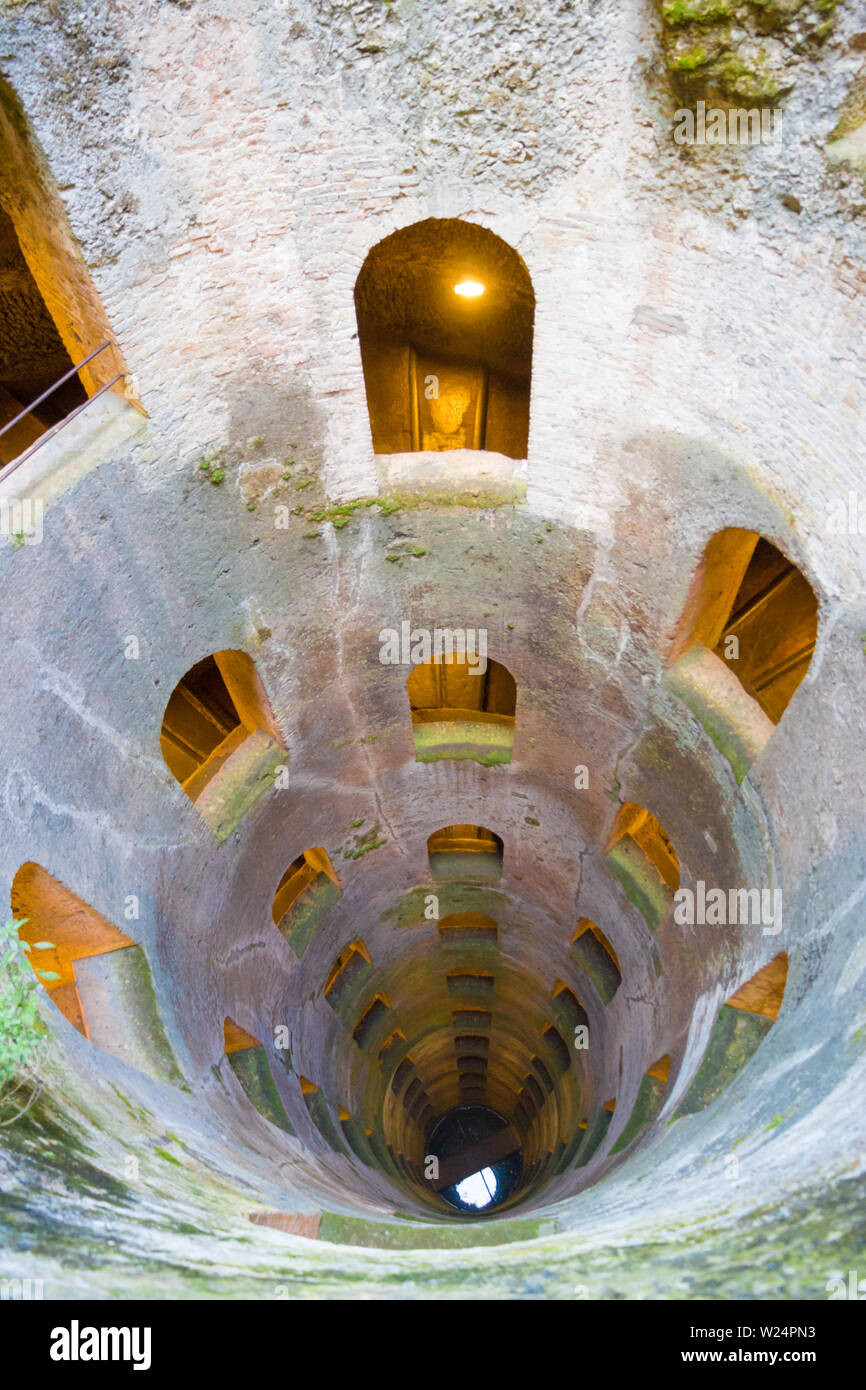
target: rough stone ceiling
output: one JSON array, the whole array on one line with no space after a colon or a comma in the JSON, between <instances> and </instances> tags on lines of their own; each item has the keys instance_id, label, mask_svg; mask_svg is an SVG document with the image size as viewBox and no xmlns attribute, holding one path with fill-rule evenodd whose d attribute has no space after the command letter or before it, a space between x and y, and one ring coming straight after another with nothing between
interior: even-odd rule
<instances>
[{"instance_id":1,"label":"rough stone ceiling","mask_svg":"<svg viewBox=\"0 0 866 1390\"><path fill-rule=\"evenodd\" d=\"M10 219L0 208L0 376L5 386L25 405L50 385L71 365L53 322L23 257Z\"/></svg>"},{"instance_id":2,"label":"rough stone ceiling","mask_svg":"<svg viewBox=\"0 0 866 1390\"><path fill-rule=\"evenodd\" d=\"M450 356L479 360L518 378L526 378L531 361L534 297L527 269L515 251L482 227L453 219L428 219L386 238L372 249L359 276L356 293L360 332L368 336L412 342L415 346ZM464 279L476 279L486 287L480 300L464 301L454 294L454 285Z\"/></svg>"}]
</instances>

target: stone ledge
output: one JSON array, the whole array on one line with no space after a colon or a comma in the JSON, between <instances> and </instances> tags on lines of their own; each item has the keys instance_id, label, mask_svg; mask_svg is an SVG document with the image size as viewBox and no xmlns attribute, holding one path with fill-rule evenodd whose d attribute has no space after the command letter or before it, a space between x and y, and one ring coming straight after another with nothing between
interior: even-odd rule
<instances>
[{"instance_id":1,"label":"stone ledge","mask_svg":"<svg viewBox=\"0 0 866 1390\"><path fill-rule=\"evenodd\" d=\"M478 721L432 721L412 724L416 761L427 763L446 760L475 761L487 767L511 762L514 734L514 727L504 727L495 723Z\"/></svg>"},{"instance_id":2,"label":"stone ledge","mask_svg":"<svg viewBox=\"0 0 866 1390\"><path fill-rule=\"evenodd\" d=\"M94 469L107 462L147 428L147 419L123 398L113 392L107 392L70 423L65 425L39 448L33 456L4 478L0 475L0 496L5 499L25 496L49 504L61 496Z\"/></svg>"},{"instance_id":3,"label":"stone ledge","mask_svg":"<svg viewBox=\"0 0 866 1390\"><path fill-rule=\"evenodd\" d=\"M274 742L264 730L258 729L246 736L240 746L234 749L193 803L219 842L223 842L234 830L263 793L273 786L275 770L289 759L286 750Z\"/></svg>"},{"instance_id":4,"label":"stone ledge","mask_svg":"<svg viewBox=\"0 0 866 1390\"><path fill-rule=\"evenodd\" d=\"M86 1019L89 1039L93 1044L160 1081L173 1085L181 1085L182 1077L160 1018L150 968L143 948L137 944L112 951L79 959L75 963L76 983Z\"/></svg>"},{"instance_id":5,"label":"stone ledge","mask_svg":"<svg viewBox=\"0 0 866 1390\"><path fill-rule=\"evenodd\" d=\"M664 685L691 710L711 740L732 766L736 781L740 783L771 737L775 726L725 663L705 647L698 644L683 655L667 672L664 678Z\"/></svg>"},{"instance_id":6,"label":"stone ledge","mask_svg":"<svg viewBox=\"0 0 866 1390\"><path fill-rule=\"evenodd\" d=\"M526 460L517 460L493 451L456 449L443 451L422 451L375 456L381 491L396 500L408 498L456 504L491 506L525 501L528 465Z\"/></svg>"}]
</instances>

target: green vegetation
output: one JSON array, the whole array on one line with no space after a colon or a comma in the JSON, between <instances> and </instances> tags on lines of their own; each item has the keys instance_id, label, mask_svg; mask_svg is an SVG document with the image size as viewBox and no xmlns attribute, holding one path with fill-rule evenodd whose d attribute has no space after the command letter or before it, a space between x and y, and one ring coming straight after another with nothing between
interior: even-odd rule
<instances>
[{"instance_id":1,"label":"green vegetation","mask_svg":"<svg viewBox=\"0 0 866 1390\"><path fill-rule=\"evenodd\" d=\"M32 950L51 950L51 942L38 942L31 947L19 937L18 928L25 924L9 918L0 930L0 1102L13 1101L18 1107L18 1115L30 1106L40 1087L29 1073L38 1056L39 1044L49 1033L37 1014L37 992L40 981L54 981L60 977L54 972L40 969L31 963L28 953ZM23 1105L19 1103L28 1086L31 1094Z\"/></svg>"},{"instance_id":2,"label":"green vegetation","mask_svg":"<svg viewBox=\"0 0 866 1390\"><path fill-rule=\"evenodd\" d=\"M729 18L733 8L731 0L665 0L662 6L663 17L666 23L672 26L682 25L690 23L710 23Z\"/></svg>"},{"instance_id":3,"label":"green vegetation","mask_svg":"<svg viewBox=\"0 0 866 1390\"><path fill-rule=\"evenodd\" d=\"M707 50L701 45L697 45L692 50L676 56L673 61L673 66L679 70L692 71L707 61L708 57Z\"/></svg>"},{"instance_id":4,"label":"green vegetation","mask_svg":"<svg viewBox=\"0 0 866 1390\"><path fill-rule=\"evenodd\" d=\"M306 513L307 520L317 525L330 520L336 531L344 529L357 511L376 507L379 517L388 517L400 512L443 505L486 506L499 505L502 499L470 497L414 495L406 494L399 497L363 497L329 507L318 504ZM386 554L385 559L391 563L397 563L405 557L421 558L428 553L425 547L404 543L396 552ZM295 490L301 490L310 485L311 479L303 479L294 484ZM282 479L290 481L292 476L285 472ZM307 532L305 537L310 538L320 533Z\"/></svg>"},{"instance_id":5,"label":"green vegetation","mask_svg":"<svg viewBox=\"0 0 866 1390\"><path fill-rule=\"evenodd\" d=\"M360 859L366 854L386 844L388 839L379 836L380 827L378 824L360 836L355 836L355 848L348 848L343 851L343 859Z\"/></svg>"},{"instance_id":6,"label":"green vegetation","mask_svg":"<svg viewBox=\"0 0 866 1390\"><path fill-rule=\"evenodd\" d=\"M667 66L681 95L690 106L698 96L714 101L740 100L773 105L795 85L799 58L824 43L832 31L837 0L738 0L659 0L664 26L663 41L667 54Z\"/></svg>"},{"instance_id":7,"label":"green vegetation","mask_svg":"<svg viewBox=\"0 0 866 1390\"><path fill-rule=\"evenodd\" d=\"M420 558L427 554L426 548L421 546L400 542L399 544L401 548L386 553L385 560L391 563L395 563L405 558Z\"/></svg>"},{"instance_id":8,"label":"green vegetation","mask_svg":"<svg viewBox=\"0 0 866 1390\"><path fill-rule=\"evenodd\" d=\"M377 498L361 498L348 503L339 504L329 508L319 508L309 513L309 519L318 523L327 520L331 521L336 529L340 529L348 523L355 511L362 507L370 507L377 504Z\"/></svg>"},{"instance_id":9,"label":"green vegetation","mask_svg":"<svg viewBox=\"0 0 866 1390\"><path fill-rule=\"evenodd\" d=\"M793 1107L783 1114L776 1114L772 1121L765 1127L764 1132L770 1132L780 1124L792 1114L793 1114L795 1106Z\"/></svg>"},{"instance_id":10,"label":"green vegetation","mask_svg":"<svg viewBox=\"0 0 866 1390\"><path fill-rule=\"evenodd\" d=\"M166 1150L160 1147L155 1147L155 1153L165 1161L173 1164L177 1166L182 1166L180 1160Z\"/></svg>"}]
</instances>

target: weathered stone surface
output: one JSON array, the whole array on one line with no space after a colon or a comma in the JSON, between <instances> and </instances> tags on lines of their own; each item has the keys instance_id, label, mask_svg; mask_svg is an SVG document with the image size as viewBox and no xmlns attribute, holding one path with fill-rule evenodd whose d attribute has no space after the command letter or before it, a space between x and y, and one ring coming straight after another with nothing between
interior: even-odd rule
<instances>
[{"instance_id":1,"label":"weathered stone surface","mask_svg":"<svg viewBox=\"0 0 866 1390\"><path fill-rule=\"evenodd\" d=\"M260 796L274 788L276 774L286 763L286 752L261 729L249 733L242 728L237 731L237 745L195 799L196 808L219 842L225 840L235 829Z\"/></svg>"},{"instance_id":2,"label":"weathered stone surface","mask_svg":"<svg viewBox=\"0 0 866 1390\"><path fill-rule=\"evenodd\" d=\"M701 1066L679 1108L678 1114L694 1114L710 1105L723 1091L753 1054L771 1028L772 1022L768 1019L724 1004L713 1027Z\"/></svg>"},{"instance_id":3,"label":"weathered stone surface","mask_svg":"<svg viewBox=\"0 0 866 1390\"><path fill-rule=\"evenodd\" d=\"M627 1148L645 1126L649 1125L657 1116L663 1104L666 1087L658 1078L647 1075L642 1079L637 1098L624 1128L612 1146L611 1153L615 1154Z\"/></svg>"},{"instance_id":4,"label":"weathered stone surface","mask_svg":"<svg viewBox=\"0 0 866 1390\"><path fill-rule=\"evenodd\" d=\"M627 836L619 840L606 854L606 861L611 873L622 885L628 898L640 911L651 928L655 930L670 910L673 896L638 845Z\"/></svg>"},{"instance_id":5,"label":"weathered stone surface","mask_svg":"<svg viewBox=\"0 0 866 1390\"><path fill-rule=\"evenodd\" d=\"M299 958L303 955L313 936L341 895L341 889L323 875L319 875L292 905L278 925L278 930Z\"/></svg>"},{"instance_id":6,"label":"weathered stone surface","mask_svg":"<svg viewBox=\"0 0 866 1390\"><path fill-rule=\"evenodd\" d=\"M229 1053L228 1061L250 1103L272 1124L290 1134L294 1133L275 1085L264 1046L260 1045Z\"/></svg>"},{"instance_id":7,"label":"weathered stone surface","mask_svg":"<svg viewBox=\"0 0 866 1390\"><path fill-rule=\"evenodd\" d=\"M673 145L669 59L677 44L645 3L442 6L253 3L239 15L209 0L137 10L96 0L85 17L4 3L4 60L149 417L104 397L15 475L16 486L47 501L41 543L1 545L4 750L0 858L5 883L34 859L114 922L134 894L165 1033L188 1087L166 1085L95 1049L44 1002L57 1031L39 1104L3 1131L2 1273L44 1277L50 1297L262 1297L283 1283L295 1297L570 1297L580 1283L595 1297L825 1298L825 1235L834 1229L833 1264L863 1268L864 1038L862 707L866 582L861 534L828 528L828 505L862 489L864 386L862 181L824 153L848 97L862 19L842 3L824 37L813 6L750 6L750 32L693 67L743 101L784 99L786 139L777 148L684 150ZM372 453L352 294L367 252L397 227L428 217L461 217L492 229L524 257L536 295L529 451L525 462L478 456L381 464ZM484 1038L501 1094L522 1086L554 1020L572 1060L531 1118L534 1172L525 1206L468 1227L442 1217L412 1181L411 1120L389 1081L407 1055L439 1106L450 1103L430 1031L454 1028L448 957L425 901L433 895L440 913L479 912L497 921L496 1020L476 1007L455 1036ZM804 571L820 600L819 642L808 675L767 742L737 764L666 677L671 643L708 537L731 525L766 534ZM219 840L168 773L158 739L168 694L205 653L246 650L259 669L289 755L289 784L247 799L247 781L214 811ZM416 759L404 670L380 664L378 633L403 622L481 627L519 685L511 763ZM783 887L782 931L678 924L656 902L647 920L610 871L603 849L622 801L650 806L674 842L685 882ZM678 1116L725 1000L784 946L791 960L783 1011L750 1057L706 1108ZM335 956L361 935L394 1015L366 1052L321 994ZM287 864L312 844L326 847L344 888L294 951L271 920L274 893ZM433 882L425 854L430 831L459 822L491 827L505 841L498 887ZM261 1039L287 1032L271 1081L294 1135L254 1113L222 1066L226 1015ZM631 1117L649 1064L669 1052L672 1089L626 1153L610 1157L608 1097ZM606 1006L589 988L569 944L580 915L596 920L616 950L624 983ZM252 1204L322 1224L317 1242L254 1226ZM557 982L580 997L592 1044L579 1053ZM319 1085L318 1120L302 1097L299 1075ZM726 1184L732 1152L749 1180ZM129 1152L140 1158L140 1180L124 1176Z\"/></svg>"},{"instance_id":8,"label":"weathered stone surface","mask_svg":"<svg viewBox=\"0 0 866 1390\"><path fill-rule=\"evenodd\" d=\"M758 705L743 688L731 670L713 653L698 645L685 654L666 674L665 683L690 709L716 746L730 761L736 779L739 784L771 738L774 726Z\"/></svg>"},{"instance_id":9,"label":"weathered stone surface","mask_svg":"<svg viewBox=\"0 0 866 1390\"><path fill-rule=\"evenodd\" d=\"M161 1023L150 970L145 954L140 946L131 946L104 954L91 956L76 963L75 981L91 1042L161 1081L177 1085L182 1078Z\"/></svg>"},{"instance_id":10,"label":"weathered stone surface","mask_svg":"<svg viewBox=\"0 0 866 1390\"><path fill-rule=\"evenodd\" d=\"M510 762L513 743L513 730L493 724L464 720L427 722L413 725L413 736L418 762L434 762L442 759L475 761L489 767Z\"/></svg>"},{"instance_id":11,"label":"weathered stone surface","mask_svg":"<svg viewBox=\"0 0 866 1390\"><path fill-rule=\"evenodd\" d=\"M722 0L660 0L667 66L683 96L689 100L706 99L748 103L774 103L795 86L800 60L811 46L822 44L833 31L833 15L839 0Z\"/></svg>"}]
</instances>

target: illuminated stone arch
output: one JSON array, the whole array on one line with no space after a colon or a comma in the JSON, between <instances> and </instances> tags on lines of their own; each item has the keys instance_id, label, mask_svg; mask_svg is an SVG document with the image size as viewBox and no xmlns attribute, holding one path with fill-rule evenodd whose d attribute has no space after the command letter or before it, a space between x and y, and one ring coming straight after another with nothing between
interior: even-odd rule
<instances>
[{"instance_id":1,"label":"illuminated stone arch","mask_svg":"<svg viewBox=\"0 0 866 1390\"><path fill-rule=\"evenodd\" d=\"M358 277L354 295L374 452L382 454L460 449L491 450L516 459L527 457L533 326L535 300L529 273L520 256L497 235L475 224L457 219L429 219L397 231L371 248Z\"/></svg>"},{"instance_id":2,"label":"illuminated stone arch","mask_svg":"<svg viewBox=\"0 0 866 1390\"><path fill-rule=\"evenodd\" d=\"M714 743L731 763L740 782L768 741L808 669L815 647L818 625L818 600L806 576L777 546L756 532L741 528L727 528L710 538L692 584L674 641L666 683L692 711Z\"/></svg>"},{"instance_id":3,"label":"illuminated stone arch","mask_svg":"<svg viewBox=\"0 0 866 1390\"><path fill-rule=\"evenodd\" d=\"M254 802L271 785L284 763L285 749L262 682L251 658L246 652L225 650L206 657L190 668L176 686L166 706L160 734L161 749L168 768L220 841L230 835Z\"/></svg>"}]
</instances>

